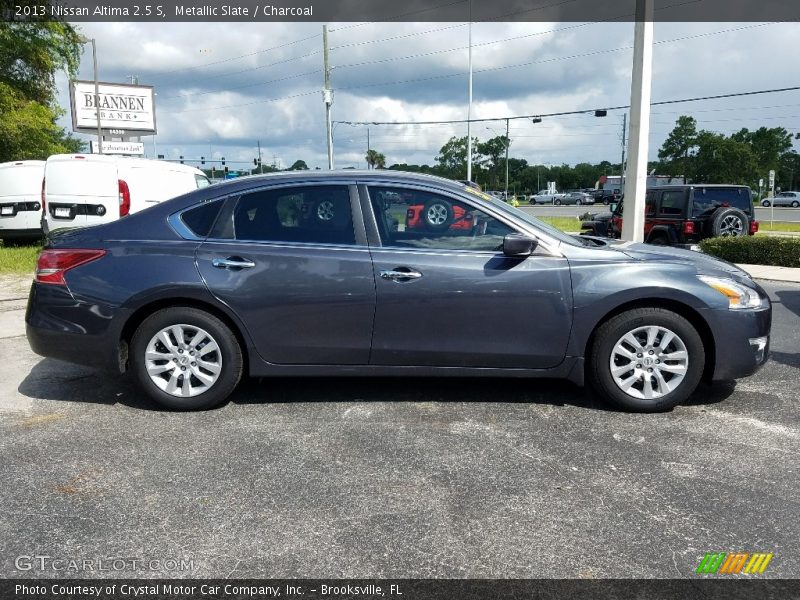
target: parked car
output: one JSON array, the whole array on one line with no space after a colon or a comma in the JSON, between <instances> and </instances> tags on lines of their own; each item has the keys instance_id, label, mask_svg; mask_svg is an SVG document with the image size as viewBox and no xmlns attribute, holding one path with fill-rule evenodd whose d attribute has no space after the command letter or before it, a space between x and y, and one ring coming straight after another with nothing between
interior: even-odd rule
<instances>
[{"instance_id":1,"label":"parked car","mask_svg":"<svg viewBox=\"0 0 800 600\"><path fill-rule=\"evenodd\" d=\"M754 235L760 226L755 219L750 188L745 186L725 185L675 185L648 189L645 201L645 218L644 231L645 241L649 244L679 246L692 249L699 241L710 237ZM622 232L623 203L622 199L617 203L612 203L612 212L594 215L593 219L582 221L582 234L614 238L618 239Z\"/></svg>"},{"instance_id":2,"label":"parked car","mask_svg":"<svg viewBox=\"0 0 800 600\"><path fill-rule=\"evenodd\" d=\"M570 192L565 194L563 198L554 198L554 205L591 205L595 203L593 196L583 192Z\"/></svg>"},{"instance_id":3,"label":"parked car","mask_svg":"<svg viewBox=\"0 0 800 600\"><path fill-rule=\"evenodd\" d=\"M42 183L45 161L17 161L0 164L0 238L6 243L32 241L42 238L41 220L42 208Z\"/></svg>"},{"instance_id":4,"label":"parked car","mask_svg":"<svg viewBox=\"0 0 800 600\"><path fill-rule=\"evenodd\" d=\"M137 212L149 206L211 184L202 171L191 166L162 161L107 155L62 154L49 157L46 163L42 194L45 208L42 223L45 234L60 228L92 225L106 223Z\"/></svg>"},{"instance_id":5,"label":"parked car","mask_svg":"<svg viewBox=\"0 0 800 600\"><path fill-rule=\"evenodd\" d=\"M560 193L551 193L547 190L541 190L535 194L530 196L529 200L529 204L533 205L540 204L554 204L556 200L563 199L566 194Z\"/></svg>"},{"instance_id":6,"label":"parked car","mask_svg":"<svg viewBox=\"0 0 800 600\"><path fill-rule=\"evenodd\" d=\"M762 207L768 207L772 205L776 207L787 206L795 208L800 207L800 192L790 191L786 192L781 192L770 198L764 198L761 202Z\"/></svg>"},{"instance_id":7,"label":"parked car","mask_svg":"<svg viewBox=\"0 0 800 600\"><path fill-rule=\"evenodd\" d=\"M597 189L592 192L595 202L599 202L605 205L607 205L614 201L619 200L622 196L621 189Z\"/></svg>"},{"instance_id":8,"label":"parked car","mask_svg":"<svg viewBox=\"0 0 800 600\"><path fill-rule=\"evenodd\" d=\"M702 379L728 380L753 374L767 360L772 306L764 290L735 265L693 252L568 235L519 210L445 178L390 171L311 171L249 177L191 192L115 222L53 233L39 257L26 312L27 338L39 355L131 373L142 390L162 406L181 410L213 407L228 398L242 376L455 376L564 377L581 386L586 382L600 397L633 412L666 410L688 399ZM391 229L385 198L422 194L471 215L472 230Z\"/></svg>"}]
</instances>

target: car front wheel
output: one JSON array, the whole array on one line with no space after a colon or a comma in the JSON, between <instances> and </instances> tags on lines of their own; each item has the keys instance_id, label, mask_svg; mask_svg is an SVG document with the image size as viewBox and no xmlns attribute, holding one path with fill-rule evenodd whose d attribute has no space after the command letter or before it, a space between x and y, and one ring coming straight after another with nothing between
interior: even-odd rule
<instances>
[{"instance_id":1,"label":"car front wheel","mask_svg":"<svg viewBox=\"0 0 800 600\"><path fill-rule=\"evenodd\" d=\"M668 410L683 402L693 393L700 381L705 363L705 352L701 338L691 323L677 313L661 308L641 308L624 312L601 325L596 332L589 356L588 374L590 383L603 398L622 409L638 412L655 412Z\"/></svg>"},{"instance_id":2,"label":"car front wheel","mask_svg":"<svg viewBox=\"0 0 800 600\"><path fill-rule=\"evenodd\" d=\"M177 410L194 410L211 408L223 402L235 388L242 376L243 366L242 352L236 337L227 325L216 317L202 310L190 307L170 307L156 312L143 321L136 331L131 341L130 358L133 374L140 388L160 405Z\"/></svg>"}]
</instances>

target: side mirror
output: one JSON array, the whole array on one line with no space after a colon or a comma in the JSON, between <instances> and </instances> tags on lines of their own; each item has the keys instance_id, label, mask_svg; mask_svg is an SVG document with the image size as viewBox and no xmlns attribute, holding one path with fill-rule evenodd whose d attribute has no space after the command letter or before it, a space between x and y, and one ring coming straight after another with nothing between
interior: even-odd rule
<instances>
[{"instance_id":1,"label":"side mirror","mask_svg":"<svg viewBox=\"0 0 800 600\"><path fill-rule=\"evenodd\" d=\"M531 255L538 245L538 240L534 237L522 234L514 233L505 235L503 242L503 254L510 257L525 257Z\"/></svg>"}]
</instances>

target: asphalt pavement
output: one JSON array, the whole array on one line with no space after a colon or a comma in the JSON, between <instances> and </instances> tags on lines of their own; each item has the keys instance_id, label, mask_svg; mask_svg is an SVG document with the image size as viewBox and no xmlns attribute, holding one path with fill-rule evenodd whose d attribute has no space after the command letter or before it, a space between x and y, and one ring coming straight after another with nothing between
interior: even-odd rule
<instances>
[{"instance_id":1,"label":"asphalt pavement","mask_svg":"<svg viewBox=\"0 0 800 600\"><path fill-rule=\"evenodd\" d=\"M283 379L245 382L229 403L216 410L186 414L161 411L141 396L129 379L32 355L19 325L27 285L0 280L0 357L0 561L0 577L192 576L197 577L424 577L527 578L692 577L705 552L774 552L764 577L800 578L800 501L797 496L800 432L797 405L800 389L800 284L764 282L775 304L771 361L753 378L699 389L689 403L665 414L635 415L610 410L586 391L562 381L390 379ZM54 571L52 560L105 560L116 557L129 560L124 572ZM31 557L44 555L46 568L24 570ZM134 570L134 560L154 561L155 569Z\"/></svg>"}]
</instances>

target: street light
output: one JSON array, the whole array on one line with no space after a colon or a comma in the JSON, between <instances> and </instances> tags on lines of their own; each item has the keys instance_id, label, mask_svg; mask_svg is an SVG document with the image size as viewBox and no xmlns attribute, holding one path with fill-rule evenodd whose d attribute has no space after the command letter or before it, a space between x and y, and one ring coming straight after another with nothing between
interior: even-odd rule
<instances>
[{"instance_id":1,"label":"street light","mask_svg":"<svg viewBox=\"0 0 800 600\"><path fill-rule=\"evenodd\" d=\"M95 89L94 100L96 112L97 130L97 137L98 153L103 155L102 140L102 136L100 112L100 106L99 87L97 61L96 42L94 38L88 38L85 36L79 36L78 41L82 44L91 43L92 47L93 63L94 87Z\"/></svg>"}]
</instances>

